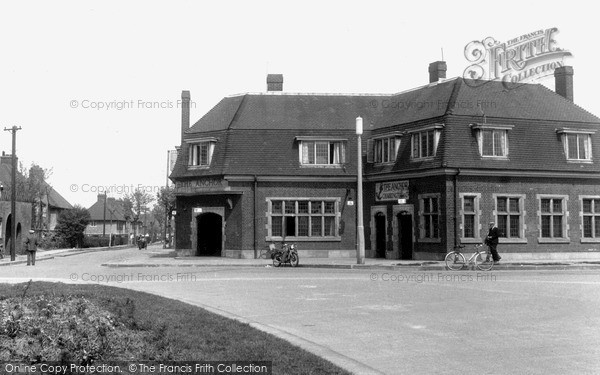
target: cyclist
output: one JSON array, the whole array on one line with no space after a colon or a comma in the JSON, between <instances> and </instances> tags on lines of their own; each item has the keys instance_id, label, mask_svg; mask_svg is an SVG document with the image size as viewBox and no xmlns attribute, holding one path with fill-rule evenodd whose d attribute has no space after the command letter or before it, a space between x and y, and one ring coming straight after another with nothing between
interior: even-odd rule
<instances>
[{"instance_id":1,"label":"cyclist","mask_svg":"<svg viewBox=\"0 0 600 375\"><path fill-rule=\"evenodd\" d=\"M488 246L493 258L494 263L498 263L501 258L497 251L497 247L499 240L500 234L501 233L493 221L489 223L489 229L488 234L484 243Z\"/></svg>"}]
</instances>

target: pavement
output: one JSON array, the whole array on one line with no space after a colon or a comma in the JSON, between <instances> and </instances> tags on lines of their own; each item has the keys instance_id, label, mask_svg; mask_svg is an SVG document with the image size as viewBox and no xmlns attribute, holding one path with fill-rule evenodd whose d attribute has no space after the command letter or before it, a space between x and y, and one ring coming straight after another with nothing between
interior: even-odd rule
<instances>
[{"instance_id":1,"label":"pavement","mask_svg":"<svg viewBox=\"0 0 600 375\"><path fill-rule=\"evenodd\" d=\"M162 249L159 244L154 244L147 249L141 250L138 256L121 259L117 262L105 263L101 266L114 268L121 267L216 267L220 266L233 267L273 267L271 259L242 259L219 257L178 257L176 252L171 249ZM364 264L357 264L356 258L301 258L299 267L322 268L357 269L413 270L418 271L446 270L445 263L441 261L405 260L374 258L366 258ZM580 255L575 259L549 259L545 260L533 259L520 259L510 260L511 254L502 255L508 260L503 260L494 266L493 270L541 270L548 269L552 270L569 269L595 269L600 268L600 260L595 253L586 258ZM99 251L114 251L133 247L125 245L121 246L80 249L37 250L36 262L38 261ZM0 266L26 264L26 255L17 255L14 261L10 261L10 255L6 255L0 261ZM474 269L472 264L469 269Z\"/></svg>"}]
</instances>

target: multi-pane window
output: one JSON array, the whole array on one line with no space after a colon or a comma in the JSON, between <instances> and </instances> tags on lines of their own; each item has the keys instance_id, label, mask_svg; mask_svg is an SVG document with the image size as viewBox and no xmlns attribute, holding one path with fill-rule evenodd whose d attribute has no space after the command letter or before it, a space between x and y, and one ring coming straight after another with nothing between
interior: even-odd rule
<instances>
[{"instance_id":1,"label":"multi-pane window","mask_svg":"<svg viewBox=\"0 0 600 375\"><path fill-rule=\"evenodd\" d=\"M476 133L480 156L487 158L494 158L507 159L509 153L508 136L509 131L514 127L513 125L491 124L474 124L470 126Z\"/></svg>"},{"instance_id":2,"label":"multi-pane window","mask_svg":"<svg viewBox=\"0 0 600 375\"><path fill-rule=\"evenodd\" d=\"M498 196L496 199L496 211L498 227L502 237L511 238L521 238L521 230L523 223L523 212L521 203L522 199L521 197L506 197Z\"/></svg>"},{"instance_id":3,"label":"multi-pane window","mask_svg":"<svg viewBox=\"0 0 600 375\"><path fill-rule=\"evenodd\" d=\"M117 222L117 229L118 231L122 231L124 228L124 222L118 221Z\"/></svg>"},{"instance_id":4,"label":"multi-pane window","mask_svg":"<svg viewBox=\"0 0 600 375\"><path fill-rule=\"evenodd\" d=\"M305 237L310 238L323 237L327 237L331 238L338 237L337 225L338 209L338 203L336 199L308 199L294 200L274 199L270 201L270 237Z\"/></svg>"},{"instance_id":5,"label":"multi-pane window","mask_svg":"<svg viewBox=\"0 0 600 375\"><path fill-rule=\"evenodd\" d=\"M428 131L417 132L412 135L412 158L414 159L431 157L435 156L435 152L437 144L436 130L426 130Z\"/></svg>"},{"instance_id":6,"label":"multi-pane window","mask_svg":"<svg viewBox=\"0 0 600 375\"><path fill-rule=\"evenodd\" d=\"M567 159L572 160L591 160L591 138L590 134L566 134L566 149Z\"/></svg>"},{"instance_id":7,"label":"multi-pane window","mask_svg":"<svg viewBox=\"0 0 600 375\"><path fill-rule=\"evenodd\" d=\"M463 238L472 238L479 237L476 234L476 219L477 215L476 208L476 196L463 196L463 205L462 209L463 213Z\"/></svg>"},{"instance_id":8,"label":"multi-pane window","mask_svg":"<svg viewBox=\"0 0 600 375\"><path fill-rule=\"evenodd\" d=\"M565 222L564 214L565 216L564 200L561 198L541 198L540 201L541 229L541 238L565 238L563 227Z\"/></svg>"},{"instance_id":9,"label":"multi-pane window","mask_svg":"<svg viewBox=\"0 0 600 375\"><path fill-rule=\"evenodd\" d=\"M567 160L577 162L592 162L592 134L595 134L595 129L584 129L562 128L557 130L557 134L561 135L565 154Z\"/></svg>"},{"instance_id":10,"label":"multi-pane window","mask_svg":"<svg viewBox=\"0 0 600 375\"><path fill-rule=\"evenodd\" d=\"M397 153L400 143L400 138L395 136L391 137L373 139L373 158L375 163L383 163L394 162L396 159Z\"/></svg>"},{"instance_id":11,"label":"multi-pane window","mask_svg":"<svg viewBox=\"0 0 600 375\"><path fill-rule=\"evenodd\" d=\"M337 141L301 141L301 163L304 165L339 165L344 163L344 151L343 142Z\"/></svg>"},{"instance_id":12,"label":"multi-pane window","mask_svg":"<svg viewBox=\"0 0 600 375\"><path fill-rule=\"evenodd\" d=\"M485 129L481 131L481 156L506 157L508 153L507 142L507 130L489 129Z\"/></svg>"},{"instance_id":13,"label":"multi-pane window","mask_svg":"<svg viewBox=\"0 0 600 375\"><path fill-rule=\"evenodd\" d=\"M440 239L439 227L440 207L439 196L424 196L420 198L421 206L421 238L430 239Z\"/></svg>"},{"instance_id":14,"label":"multi-pane window","mask_svg":"<svg viewBox=\"0 0 600 375\"><path fill-rule=\"evenodd\" d=\"M203 141L195 143L189 145L189 153L188 166L201 166L208 167L210 164L214 147L214 141Z\"/></svg>"},{"instance_id":15,"label":"multi-pane window","mask_svg":"<svg viewBox=\"0 0 600 375\"><path fill-rule=\"evenodd\" d=\"M600 239L600 197L596 197L592 198L583 198L582 201L583 232L583 237L589 239L591 238L596 239Z\"/></svg>"}]
</instances>

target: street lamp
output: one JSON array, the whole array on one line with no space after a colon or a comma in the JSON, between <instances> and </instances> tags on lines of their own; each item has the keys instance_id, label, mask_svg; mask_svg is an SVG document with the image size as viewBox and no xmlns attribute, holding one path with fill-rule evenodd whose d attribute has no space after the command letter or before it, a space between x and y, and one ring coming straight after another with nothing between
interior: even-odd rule
<instances>
[{"instance_id":1,"label":"street lamp","mask_svg":"<svg viewBox=\"0 0 600 375\"><path fill-rule=\"evenodd\" d=\"M357 248L357 264L365 264L365 241L364 236L363 213L363 201L362 178L362 153L361 136L363 132L363 119L360 117L356 117L356 132L358 140L357 165L357 205L356 209L357 215L357 241L358 239Z\"/></svg>"}]
</instances>

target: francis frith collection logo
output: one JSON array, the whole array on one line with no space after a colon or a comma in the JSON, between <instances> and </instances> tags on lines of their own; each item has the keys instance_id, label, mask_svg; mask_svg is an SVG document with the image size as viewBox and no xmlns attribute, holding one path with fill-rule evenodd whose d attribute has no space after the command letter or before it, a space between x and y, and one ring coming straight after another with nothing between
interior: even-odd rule
<instances>
[{"instance_id":1,"label":"francis frith collection logo","mask_svg":"<svg viewBox=\"0 0 600 375\"><path fill-rule=\"evenodd\" d=\"M564 66L564 58L571 56L571 53L558 47L555 38L558 28L548 28L534 31L503 42L498 41L492 37L488 37L480 41L476 40L469 43L465 48L465 56L472 64L466 68L463 74L464 78L483 81L472 81L468 84L477 85L482 84L486 81L502 81L507 88L513 88L521 84L530 83L552 74L556 68Z\"/></svg>"}]
</instances>

